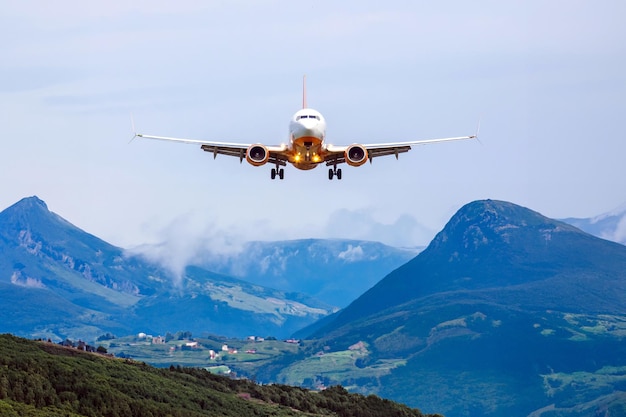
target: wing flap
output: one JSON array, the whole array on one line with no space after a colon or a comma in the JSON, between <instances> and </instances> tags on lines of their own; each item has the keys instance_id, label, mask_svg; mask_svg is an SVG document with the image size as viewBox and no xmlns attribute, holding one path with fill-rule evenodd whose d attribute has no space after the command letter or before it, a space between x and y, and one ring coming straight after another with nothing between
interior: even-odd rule
<instances>
[{"instance_id":1,"label":"wing flap","mask_svg":"<svg viewBox=\"0 0 626 417\"><path fill-rule=\"evenodd\" d=\"M213 154L215 159L218 154L221 155L230 156L239 158L241 163L246 157L247 148L237 148L204 144L200 148L205 151ZM270 154L269 158L267 162L271 164L276 165L286 166L287 157L281 153L279 146L277 151L273 148L269 148L268 150Z\"/></svg>"},{"instance_id":2,"label":"wing flap","mask_svg":"<svg viewBox=\"0 0 626 417\"><path fill-rule=\"evenodd\" d=\"M242 159L245 158L246 152L246 148L234 148L219 146L215 146L209 145L203 144L205 145L201 145L201 149L207 152L214 154L214 158L218 154L223 155L239 157Z\"/></svg>"},{"instance_id":3,"label":"wing flap","mask_svg":"<svg viewBox=\"0 0 626 417\"><path fill-rule=\"evenodd\" d=\"M397 157L399 153L404 153L408 152L411 148L410 146L396 146L398 147L379 148L375 148L371 149L367 147L370 160L375 157L394 155Z\"/></svg>"},{"instance_id":4,"label":"wing flap","mask_svg":"<svg viewBox=\"0 0 626 417\"><path fill-rule=\"evenodd\" d=\"M408 152L412 148L409 146L396 146L394 147L367 149L368 153L368 159L372 160L373 158L377 157L393 155L397 157L400 153L404 153ZM344 151L339 151L335 150L334 152L328 155L325 159L326 165L331 166L341 164L346 162Z\"/></svg>"}]
</instances>

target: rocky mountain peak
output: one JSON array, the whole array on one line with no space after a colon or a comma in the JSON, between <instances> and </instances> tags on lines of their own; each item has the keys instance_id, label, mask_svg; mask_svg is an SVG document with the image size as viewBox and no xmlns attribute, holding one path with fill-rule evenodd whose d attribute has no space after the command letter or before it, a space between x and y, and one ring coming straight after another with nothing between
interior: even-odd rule
<instances>
[{"instance_id":1,"label":"rocky mountain peak","mask_svg":"<svg viewBox=\"0 0 626 417\"><path fill-rule=\"evenodd\" d=\"M81 234L86 234L84 232L64 219L60 216L50 211L46 203L36 196L24 198L13 205L0 212L0 234L9 240L14 242L25 233L35 233L42 239L53 241L66 240L68 234L76 233Z\"/></svg>"},{"instance_id":2,"label":"rocky mountain peak","mask_svg":"<svg viewBox=\"0 0 626 417\"><path fill-rule=\"evenodd\" d=\"M465 253L472 253L482 247L501 244L509 246L519 243L519 239L530 239L529 244L534 244L542 240L549 241L554 233L564 232L581 233L578 229L566 224L548 218L527 208L507 202L494 200L482 200L469 203L460 209L451 219L445 227L436 237L431 244L432 248L457 250L462 248Z\"/></svg>"},{"instance_id":3,"label":"rocky mountain peak","mask_svg":"<svg viewBox=\"0 0 626 417\"><path fill-rule=\"evenodd\" d=\"M0 213L0 219L20 219L24 220L34 216L50 213L49 209L45 202L36 196L24 198L6 209Z\"/></svg>"},{"instance_id":4,"label":"rocky mountain peak","mask_svg":"<svg viewBox=\"0 0 626 417\"><path fill-rule=\"evenodd\" d=\"M19 201L13 206L19 207L24 210L41 209L48 211L48 207L46 203L37 196L33 196L29 197L26 197Z\"/></svg>"}]
</instances>

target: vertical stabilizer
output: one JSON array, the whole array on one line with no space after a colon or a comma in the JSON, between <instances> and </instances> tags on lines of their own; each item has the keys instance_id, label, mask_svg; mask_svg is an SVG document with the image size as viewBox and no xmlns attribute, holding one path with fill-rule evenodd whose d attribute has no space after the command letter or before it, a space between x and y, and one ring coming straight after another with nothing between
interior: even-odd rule
<instances>
[{"instance_id":1,"label":"vertical stabilizer","mask_svg":"<svg viewBox=\"0 0 626 417\"><path fill-rule=\"evenodd\" d=\"M306 87L306 75L304 75L303 78L303 109L306 108L307 108L307 104Z\"/></svg>"}]
</instances>

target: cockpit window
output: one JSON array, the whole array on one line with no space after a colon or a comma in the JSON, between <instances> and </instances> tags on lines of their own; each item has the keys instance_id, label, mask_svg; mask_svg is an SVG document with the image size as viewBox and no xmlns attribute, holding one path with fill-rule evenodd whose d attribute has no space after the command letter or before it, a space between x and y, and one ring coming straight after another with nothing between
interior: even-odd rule
<instances>
[{"instance_id":1,"label":"cockpit window","mask_svg":"<svg viewBox=\"0 0 626 417\"><path fill-rule=\"evenodd\" d=\"M310 118L320 120L320 117L317 115L300 115L296 117L296 120L298 120L306 118Z\"/></svg>"}]
</instances>

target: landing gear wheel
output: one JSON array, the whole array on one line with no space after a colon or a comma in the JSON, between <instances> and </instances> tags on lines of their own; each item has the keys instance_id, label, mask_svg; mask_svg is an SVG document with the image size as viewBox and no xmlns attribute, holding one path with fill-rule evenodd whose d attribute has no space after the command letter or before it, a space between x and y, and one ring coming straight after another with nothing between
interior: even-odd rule
<instances>
[{"instance_id":1,"label":"landing gear wheel","mask_svg":"<svg viewBox=\"0 0 626 417\"><path fill-rule=\"evenodd\" d=\"M335 167L334 169L332 168L330 168L328 172L328 176L329 180L332 180L335 175L339 181L342 177L342 170Z\"/></svg>"},{"instance_id":2,"label":"landing gear wheel","mask_svg":"<svg viewBox=\"0 0 626 417\"><path fill-rule=\"evenodd\" d=\"M284 168L283 170L282 168L278 170L278 175L281 181L282 180L284 179Z\"/></svg>"},{"instance_id":3,"label":"landing gear wheel","mask_svg":"<svg viewBox=\"0 0 626 417\"><path fill-rule=\"evenodd\" d=\"M271 171L271 178L273 181L276 177L277 172L275 168L272 168Z\"/></svg>"}]
</instances>

